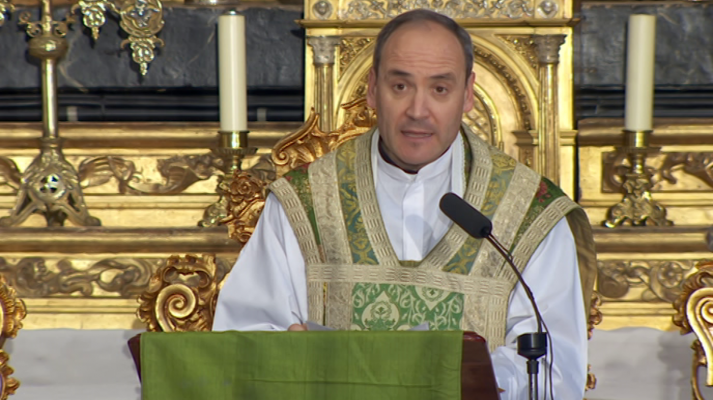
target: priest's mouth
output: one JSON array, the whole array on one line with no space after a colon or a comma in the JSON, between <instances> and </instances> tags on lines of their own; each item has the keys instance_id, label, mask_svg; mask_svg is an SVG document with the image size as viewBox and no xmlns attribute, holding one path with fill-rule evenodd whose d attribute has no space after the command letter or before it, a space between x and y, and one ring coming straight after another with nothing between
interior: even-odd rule
<instances>
[{"instance_id":1,"label":"priest's mouth","mask_svg":"<svg viewBox=\"0 0 713 400\"><path fill-rule=\"evenodd\" d=\"M409 130L402 130L401 133L405 136L409 137L410 138L418 138L416 139L423 138L428 138L434 135L433 134L432 132L428 132Z\"/></svg>"}]
</instances>

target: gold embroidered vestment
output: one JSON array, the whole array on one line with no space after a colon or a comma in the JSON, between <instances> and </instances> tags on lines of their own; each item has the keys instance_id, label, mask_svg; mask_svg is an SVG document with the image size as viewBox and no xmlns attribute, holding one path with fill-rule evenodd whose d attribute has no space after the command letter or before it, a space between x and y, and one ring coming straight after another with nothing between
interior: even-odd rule
<instances>
[{"instance_id":1,"label":"gold embroidered vestment","mask_svg":"<svg viewBox=\"0 0 713 400\"><path fill-rule=\"evenodd\" d=\"M455 224L422 261L399 261L387 236L377 201L371 162L372 131L348 142L313 163L295 169L271 185L270 189L280 200L298 240L306 267L310 320L338 329L369 330L403 330L428 321L430 329L475 331L487 338L491 350L504 344L509 295L517 281L515 275L488 241L471 238ZM584 299L591 298L595 263L591 230L583 211L548 180L483 141L464 127L467 157L466 168L467 184L464 199L493 221L493 233L512 253L516 265L522 271L539 244L561 218L567 217L577 245Z\"/></svg>"}]
</instances>

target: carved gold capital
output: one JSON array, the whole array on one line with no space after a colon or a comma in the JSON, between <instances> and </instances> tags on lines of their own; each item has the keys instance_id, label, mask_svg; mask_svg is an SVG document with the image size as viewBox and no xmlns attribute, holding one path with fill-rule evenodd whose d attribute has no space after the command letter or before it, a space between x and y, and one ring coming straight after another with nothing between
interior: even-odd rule
<instances>
[{"instance_id":1,"label":"carved gold capital","mask_svg":"<svg viewBox=\"0 0 713 400\"><path fill-rule=\"evenodd\" d=\"M533 39L531 35L496 35L505 43L522 57L526 60L527 64L533 71L537 72L538 64L538 58Z\"/></svg>"},{"instance_id":2,"label":"carved gold capital","mask_svg":"<svg viewBox=\"0 0 713 400\"><path fill-rule=\"evenodd\" d=\"M308 38L308 43L313 49L313 61L315 65L323 65L328 64L333 65L335 62L335 49L339 44L340 40L338 37L328 36L321 36L317 37L312 37Z\"/></svg>"},{"instance_id":3,"label":"carved gold capital","mask_svg":"<svg viewBox=\"0 0 713 400\"><path fill-rule=\"evenodd\" d=\"M535 45L535 49L538 59L541 64L555 64L559 62L559 52L560 46L564 43L566 35L560 34L554 35L533 35L532 38Z\"/></svg>"}]
</instances>

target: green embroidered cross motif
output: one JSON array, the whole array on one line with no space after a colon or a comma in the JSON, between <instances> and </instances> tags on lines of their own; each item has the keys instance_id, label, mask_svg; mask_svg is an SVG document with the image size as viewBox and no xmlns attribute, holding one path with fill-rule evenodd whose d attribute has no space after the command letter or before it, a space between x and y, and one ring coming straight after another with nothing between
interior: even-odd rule
<instances>
[{"instance_id":1,"label":"green embroidered cross motif","mask_svg":"<svg viewBox=\"0 0 713 400\"><path fill-rule=\"evenodd\" d=\"M439 289L410 285L359 283L354 286L352 294L352 329L381 331L386 330L406 330L428 321L430 330L459 330L463 311L463 294L448 292Z\"/></svg>"}]
</instances>

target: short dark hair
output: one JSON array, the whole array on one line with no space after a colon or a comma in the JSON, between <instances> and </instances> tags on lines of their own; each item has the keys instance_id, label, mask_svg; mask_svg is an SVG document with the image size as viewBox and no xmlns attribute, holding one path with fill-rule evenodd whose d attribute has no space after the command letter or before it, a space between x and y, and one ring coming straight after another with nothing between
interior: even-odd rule
<instances>
[{"instance_id":1,"label":"short dark hair","mask_svg":"<svg viewBox=\"0 0 713 400\"><path fill-rule=\"evenodd\" d=\"M377 36L375 50L373 56L373 66L374 70L377 75L384 46L391 35L401 27L407 24L418 22L433 22L443 27L455 35L459 42L463 51L465 62L466 82L472 71L473 65L473 47L471 38L467 31L459 25L452 19L436 12L424 9L418 9L403 13L394 18L385 25Z\"/></svg>"}]
</instances>

